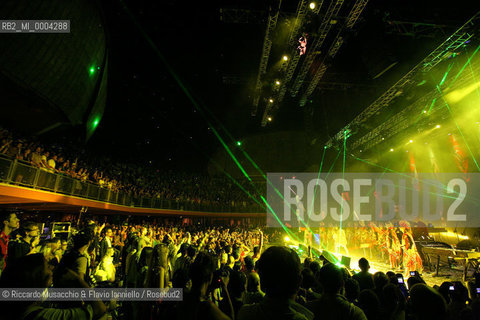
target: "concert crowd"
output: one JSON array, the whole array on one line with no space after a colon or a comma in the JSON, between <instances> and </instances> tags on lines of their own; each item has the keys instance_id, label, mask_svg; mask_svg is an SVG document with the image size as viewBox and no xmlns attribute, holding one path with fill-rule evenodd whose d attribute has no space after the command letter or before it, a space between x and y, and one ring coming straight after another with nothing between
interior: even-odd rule
<instances>
[{"instance_id":1,"label":"concert crowd","mask_svg":"<svg viewBox=\"0 0 480 320\"><path fill-rule=\"evenodd\" d=\"M244 226L228 228L168 224L127 222L123 224L105 224L87 217L65 237L50 233L49 237L44 236L37 223L22 220L13 212L2 212L2 230L0 234L1 266L0 288L86 288L90 287L163 288L182 288L184 293L181 302L161 301L87 301L46 303L22 301L2 303L0 317L4 319L249 319L348 319L356 320L411 319L480 319L480 299L460 282L446 282L438 287L428 286L418 272L404 280L402 274L390 271L370 273L368 259L362 258L359 262L360 271L356 272L312 255L310 250L305 254L300 254L281 242L282 232ZM476 281L472 287L480 286Z\"/></svg>"},{"instance_id":2,"label":"concert crowd","mask_svg":"<svg viewBox=\"0 0 480 320\"><path fill-rule=\"evenodd\" d=\"M162 170L150 164L140 164L134 161L128 162L117 162L108 157L90 153L73 143L66 141L58 141L48 144L25 138L6 129L0 127L0 154L8 158L46 170L64 175L86 182L94 183L114 191L122 191L132 196L152 198L218 207L243 207L256 206L255 201L250 198L247 193L237 186L237 182L251 195L259 199L256 190L265 190L261 187L255 187L245 179L240 179L235 182L225 177L216 176L212 177L206 174L197 174L182 172ZM16 183L21 184L21 177L16 177Z\"/></svg>"}]
</instances>

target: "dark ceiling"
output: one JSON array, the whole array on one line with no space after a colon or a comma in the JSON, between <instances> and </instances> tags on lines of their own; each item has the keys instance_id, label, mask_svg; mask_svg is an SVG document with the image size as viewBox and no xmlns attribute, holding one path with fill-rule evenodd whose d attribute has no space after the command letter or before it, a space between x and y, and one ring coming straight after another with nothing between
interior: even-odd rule
<instances>
[{"instance_id":1,"label":"dark ceiling","mask_svg":"<svg viewBox=\"0 0 480 320\"><path fill-rule=\"evenodd\" d=\"M109 52L109 82L107 106L103 119L87 146L90 150L141 160L163 168L202 170L209 158L221 145L212 130L218 130L227 143L244 138L249 135L289 130L305 131L314 138L325 141L351 120L427 54L480 9L480 4L475 1L465 0L456 1L370 0L353 30L347 34L343 45L305 107L299 107L298 98L291 98L288 94L268 125L262 128L261 121L269 84L265 85L256 117L251 116L251 108L263 44L268 9L275 1L183 1L111 0L102 2L107 26L107 44ZM283 53L291 51L280 33L285 29L285 20L280 18L265 79L271 81L280 75L274 70ZM237 23L227 20L220 9L240 9L251 19L246 23ZM281 7L281 17L295 16L298 0L283 0ZM395 66L376 79L375 75L391 62L396 62ZM315 20L301 32L310 33ZM346 0L345 4L353 5L354 0ZM346 17L337 17L340 24ZM191 101L198 103L197 109ZM324 7L331 1L325 0Z\"/></svg>"}]
</instances>

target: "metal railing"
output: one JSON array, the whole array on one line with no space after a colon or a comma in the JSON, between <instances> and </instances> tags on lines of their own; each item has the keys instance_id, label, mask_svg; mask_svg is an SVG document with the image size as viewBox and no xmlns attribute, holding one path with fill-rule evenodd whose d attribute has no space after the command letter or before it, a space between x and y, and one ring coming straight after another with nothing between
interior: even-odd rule
<instances>
[{"instance_id":1,"label":"metal railing","mask_svg":"<svg viewBox=\"0 0 480 320\"><path fill-rule=\"evenodd\" d=\"M0 182L13 185L48 191L60 194L126 206L132 207L189 211L225 212L246 213L258 213L264 211L259 206L251 205L241 205L201 204L188 201L169 200L155 197L151 198L135 196L121 191L117 192L101 186L97 184L81 180L59 173L47 171L46 169L35 167L26 162L10 158L0 155Z\"/></svg>"}]
</instances>

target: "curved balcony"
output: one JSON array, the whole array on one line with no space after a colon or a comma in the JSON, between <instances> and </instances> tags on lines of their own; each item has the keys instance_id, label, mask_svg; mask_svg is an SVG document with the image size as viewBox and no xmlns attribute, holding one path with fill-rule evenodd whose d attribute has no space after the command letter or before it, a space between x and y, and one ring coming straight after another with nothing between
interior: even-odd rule
<instances>
[{"instance_id":1,"label":"curved balcony","mask_svg":"<svg viewBox=\"0 0 480 320\"><path fill-rule=\"evenodd\" d=\"M136 196L120 191L114 191L91 182L82 181L60 173L51 172L41 168L35 167L26 162L13 159L0 155L0 183L5 187L21 187L24 191L25 188L62 195L72 198L77 198L110 204L123 207L154 210L159 209L171 211L172 210L180 212L190 211L196 211L206 213L231 213L244 216L251 214L255 216L264 215L263 210L257 206L245 205L247 206L239 205L232 206L222 205L210 205L194 203L189 201L182 201L143 197ZM3 189L5 194L7 189ZM127 210L130 211L139 211L137 210Z\"/></svg>"}]
</instances>

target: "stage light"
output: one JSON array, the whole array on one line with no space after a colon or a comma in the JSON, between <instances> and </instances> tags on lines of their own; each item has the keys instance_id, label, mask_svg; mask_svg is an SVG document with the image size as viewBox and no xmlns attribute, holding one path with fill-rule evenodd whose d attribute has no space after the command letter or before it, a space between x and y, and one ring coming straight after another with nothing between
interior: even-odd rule
<instances>
[{"instance_id":1,"label":"stage light","mask_svg":"<svg viewBox=\"0 0 480 320\"><path fill-rule=\"evenodd\" d=\"M384 136L383 138L382 136L382 141L385 140Z\"/></svg>"},{"instance_id":2,"label":"stage light","mask_svg":"<svg viewBox=\"0 0 480 320\"><path fill-rule=\"evenodd\" d=\"M311 2L309 6L311 10L314 10L316 6L315 2Z\"/></svg>"},{"instance_id":3,"label":"stage light","mask_svg":"<svg viewBox=\"0 0 480 320\"><path fill-rule=\"evenodd\" d=\"M270 98L269 101L271 103L275 102L274 101L274 100Z\"/></svg>"},{"instance_id":4,"label":"stage light","mask_svg":"<svg viewBox=\"0 0 480 320\"><path fill-rule=\"evenodd\" d=\"M93 123L93 127L97 127L99 123L99 119L97 119L99 118L95 119Z\"/></svg>"},{"instance_id":5,"label":"stage light","mask_svg":"<svg viewBox=\"0 0 480 320\"><path fill-rule=\"evenodd\" d=\"M273 118L269 117L266 119L270 122L273 120L271 119Z\"/></svg>"},{"instance_id":6,"label":"stage light","mask_svg":"<svg viewBox=\"0 0 480 320\"><path fill-rule=\"evenodd\" d=\"M285 242L289 242L290 240L291 239L287 236L285 236L284 240Z\"/></svg>"},{"instance_id":7,"label":"stage light","mask_svg":"<svg viewBox=\"0 0 480 320\"><path fill-rule=\"evenodd\" d=\"M287 61L288 60L288 56L286 55L284 55L283 58L284 61Z\"/></svg>"},{"instance_id":8,"label":"stage light","mask_svg":"<svg viewBox=\"0 0 480 320\"><path fill-rule=\"evenodd\" d=\"M393 152L395 150L392 148L391 147L390 152Z\"/></svg>"},{"instance_id":9,"label":"stage light","mask_svg":"<svg viewBox=\"0 0 480 320\"><path fill-rule=\"evenodd\" d=\"M95 69L93 66L89 69L90 75L93 75L95 71Z\"/></svg>"},{"instance_id":10,"label":"stage light","mask_svg":"<svg viewBox=\"0 0 480 320\"><path fill-rule=\"evenodd\" d=\"M423 113L426 114L427 112L428 111L424 110Z\"/></svg>"},{"instance_id":11,"label":"stage light","mask_svg":"<svg viewBox=\"0 0 480 320\"><path fill-rule=\"evenodd\" d=\"M276 80L275 83L276 85L280 85L281 84L279 80Z\"/></svg>"},{"instance_id":12,"label":"stage light","mask_svg":"<svg viewBox=\"0 0 480 320\"><path fill-rule=\"evenodd\" d=\"M436 125L436 127L437 129L441 127L440 125Z\"/></svg>"},{"instance_id":13,"label":"stage light","mask_svg":"<svg viewBox=\"0 0 480 320\"><path fill-rule=\"evenodd\" d=\"M237 146L241 146L242 144L242 142L240 141L238 141L236 142Z\"/></svg>"}]
</instances>

